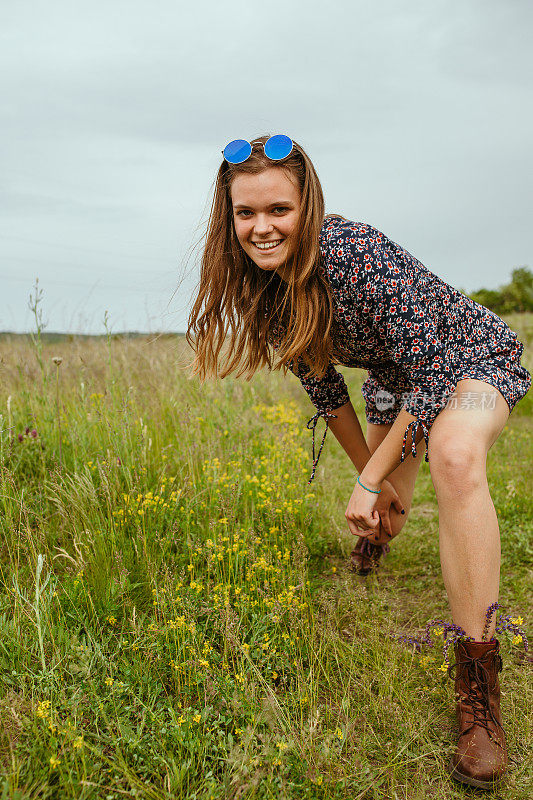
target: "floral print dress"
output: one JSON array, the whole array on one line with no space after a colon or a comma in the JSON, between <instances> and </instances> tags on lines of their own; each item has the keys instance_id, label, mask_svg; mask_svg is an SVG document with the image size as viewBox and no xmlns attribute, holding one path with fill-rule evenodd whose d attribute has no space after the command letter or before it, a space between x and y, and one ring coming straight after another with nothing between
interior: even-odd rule
<instances>
[{"instance_id":1,"label":"floral print dress","mask_svg":"<svg viewBox=\"0 0 533 800\"><path fill-rule=\"evenodd\" d=\"M416 455L415 437L418 427L422 429L426 448L425 459L428 463L428 432L436 417L448 402L459 380L469 377L487 382L501 392L511 410L531 387L531 374L519 363L524 347L506 323L493 312L464 295L433 273L407 251L371 225L328 214L320 232L321 270L331 286L334 308L333 342L339 341L351 355L340 362L344 366L366 369L369 374L362 387L367 421L376 424L393 423L400 409L408 410L416 419L409 423L404 433L401 462L405 459L407 437L412 427L412 455ZM308 377L309 369L300 359L297 367L291 362L287 365L297 376L317 411L306 425L313 430L313 470L309 483L313 480L332 412L350 400L346 383L331 361L323 379ZM317 422L320 416L325 417L326 427L319 453L315 460L314 435ZM270 334L270 342L275 348L281 333L279 323Z\"/></svg>"}]
</instances>

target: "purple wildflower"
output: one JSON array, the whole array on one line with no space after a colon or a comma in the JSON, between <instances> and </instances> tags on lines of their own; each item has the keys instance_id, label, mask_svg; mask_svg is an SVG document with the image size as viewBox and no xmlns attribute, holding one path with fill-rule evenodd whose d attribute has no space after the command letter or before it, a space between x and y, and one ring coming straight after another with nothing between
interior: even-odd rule
<instances>
[{"instance_id":1,"label":"purple wildflower","mask_svg":"<svg viewBox=\"0 0 533 800\"><path fill-rule=\"evenodd\" d=\"M416 652L421 652L422 645L426 645L430 647L434 647L434 642L431 637L431 630L437 628L442 630L444 642L443 649L444 662L449 666L449 649L451 644L461 639L470 640L474 638L467 635L463 628L452 623L449 623L442 620L431 620L426 625L425 630L423 635L419 637L409 637L405 636L397 637L397 640L404 642L410 645L414 645Z\"/></svg>"},{"instance_id":2,"label":"purple wildflower","mask_svg":"<svg viewBox=\"0 0 533 800\"><path fill-rule=\"evenodd\" d=\"M482 635L482 641L487 641L488 629L490 625L493 616L496 610L502 608L498 602L495 602L488 607L485 616L485 622Z\"/></svg>"},{"instance_id":3,"label":"purple wildflower","mask_svg":"<svg viewBox=\"0 0 533 800\"><path fill-rule=\"evenodd\" d=\"M421 652L422 645L433 646L434 642L431 637L431 629L441 629L443 634L443 655L445 664L449 666L449 652L451 645L460 640L474 641L474 637L467 635L465 630L457 625L440 620L432 620L427 623L423 634L417 637L401 636L392 636L395 640L414 646L417 653ZM515 619L509 614L497 618L495 631L499 634L507 631L515 636L515 644L522 643L526 654L529 648L528 640L524 631L520 626L521 618ZM502 607L497 602L490 605L485 614L485 623L482 635L482 641L487 641L488 631L494 613Z\"/></svg>"},{"instance_id":4,"label":"purple wildflower","mask_svg":"<svg viewBox=\"0 0 533 800\"><path fill-rule=\"evenodd\" d=\"M529 649L529 643L524 631L520 626L520 624L508 614L500 617L497 622L496 627L496 631L499 635L505 631L508 631L516 637L520 638L520 642L523 644L525 653L527 653Z\"/></svg>"}]
</instances>

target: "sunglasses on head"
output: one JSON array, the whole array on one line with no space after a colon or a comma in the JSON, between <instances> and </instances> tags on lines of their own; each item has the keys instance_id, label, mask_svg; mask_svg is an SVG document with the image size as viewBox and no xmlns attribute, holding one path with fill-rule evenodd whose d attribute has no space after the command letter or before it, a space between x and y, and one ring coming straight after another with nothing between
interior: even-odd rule
<instances>
[{"instance_id":1,"label":"sunglasses on head","mask_svg":"<svg viewBox=\"0 0 533 800\"><path fill-rule=\"evenodd\" d=\"M252 152L252 144L263 144L265 156L274 161L278 161L285 158L292 152L294 145L292 140L286 135L279 134L270 137L265 143L255 141L251 143L245 140L234 140L227 144L222 153L224 158L228 163L235 164L242 163L248 159Z\"/></svg>"}]
</instances>

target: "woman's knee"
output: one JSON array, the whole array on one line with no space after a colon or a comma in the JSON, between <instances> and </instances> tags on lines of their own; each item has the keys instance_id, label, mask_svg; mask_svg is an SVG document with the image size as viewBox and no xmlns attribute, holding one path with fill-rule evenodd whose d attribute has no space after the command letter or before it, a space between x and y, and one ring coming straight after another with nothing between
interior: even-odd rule
<instances>
[{"instance_id":1,"label":"woman's knee","mask_svg":"<svg viewBox=\"0 0 533 800\"><path fill-rule=\"evenodd\" d=\"M389 511L389 517L392 534L392 538L395 538L400 532L404 526L409 516L409 510L405 508L405 515L395 509L392 505ZM381 524L380 526L380 539L382 538L381 534L385 535Z\"/></svg>"},{"instance_id":2,"label":"woman's knee","mask_svg":"<svg viewBox=\"0 0 533 800\"><path fill-rule=\"evenodd\" d=\"M436 490L445 490L464 493L465 491L474 490L486 481L486 452L473 437L434 437L429 446L429 463L431 477Z\"/></svg>"},{"instance_id":3,"label":"woman's knee","mask_svg":"<svg viewBox=\"0 0 533 800\"><path fill-rule=\"evenodd\" d=\"M395 509L391 507L390 516L391 526L393 537L399 534L406 523L409 515L409 509L405 508L405 514L402 514Z\"/></svg>"}]
</instances>

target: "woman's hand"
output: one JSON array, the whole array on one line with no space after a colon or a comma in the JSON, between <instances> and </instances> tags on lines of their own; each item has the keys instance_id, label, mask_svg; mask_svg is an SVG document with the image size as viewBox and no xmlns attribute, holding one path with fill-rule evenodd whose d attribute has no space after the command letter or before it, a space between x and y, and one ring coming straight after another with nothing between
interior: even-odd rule
<instances>
[{"instance_id":1,"label":"woman's hand","mask_svg":"<svg viewBox=\"0 0 533 800\"><path fill-rule=\"evenodd\" d=\"M384 544L392 538L392 530L390 518L390 509L392 505L400 513L404 510L403 505L397 492L389 481L384 480L380 487L370 487L374 488L381 488L381 493L373 494L365 489L357 482L352 493L345 515L350 530L353 535L367 537L372 544ZM384 537L378 530L381 521Z\"/></svg>"}]
</instances>

